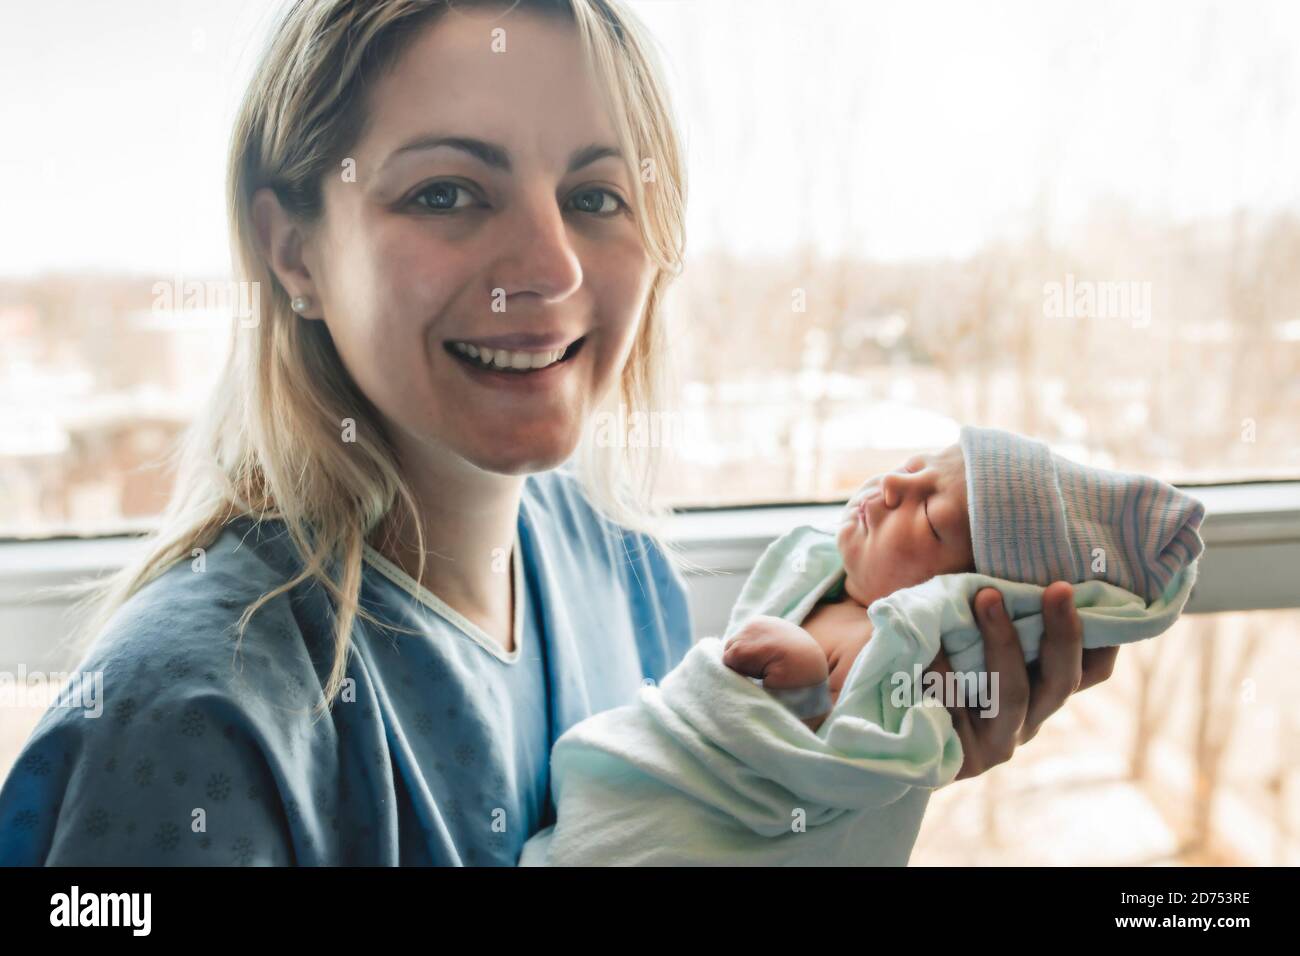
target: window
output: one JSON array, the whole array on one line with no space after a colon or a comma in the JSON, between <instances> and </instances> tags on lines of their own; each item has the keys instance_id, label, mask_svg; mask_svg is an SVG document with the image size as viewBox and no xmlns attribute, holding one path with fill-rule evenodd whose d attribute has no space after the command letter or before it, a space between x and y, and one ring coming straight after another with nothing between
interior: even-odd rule
<instances>
[{"instance_id":1,"label":"window","mask_svg":"<svg viewBox=\"0 0 1300 956\"><path fill-rule=\"evenodd\" d=\"M679 507L836 499L913 452L954 441L960 422L1001 426L1037 436L1076 460L1196 483L1300 477L1300 172L1300 52L1292 42L1300 15L1289 3L1189 9L1180 4L867 4L838 0L806 5L794 19L777 0L635 4L660 39L689 150L690 208L688 267L669 297L681 391L657 440L681 452L659 487ZM112 62L124 88L83 82L104 62L102 11L57 27L67 44L18 43L3 69L13 88L36 57L66 87L41 93L51 105L77 89L89 127L57 128L60 113L14 97L0 107L0 122L26 141L45 143L48 160L32 175L0 177L8 223L0 289L0 399L6 418L0 445L0 535L100 533L147 526L171 490L164 454L203 401L220 364L228 321L207 297L191 309L187 284L227 279L222 186L225 130L202 105L231 112L268 9L257 23L195 13L168 45L155 32L121 37ZM203 118L181 137L151 119L179 102ZM72 136L122 143L113 153L75 148ZM53 12L30 9L18 31L40 32ZM94 210L86 215L86 185L99 183Z\"/></svg>"},{"instance_id":2,"label":"window","mask_svg":"<svg viewBox=\"0 0 1300 956\"><path fill-rule=\"evenodd\" d=\"M666 6L656 18L680 72L679 91L693 138L691 259L674 299L684 360L685 460L668 488L680 504L842 499L868 476L901 463L911 452L951 443L964 421L1036 435L1075 460L1193 483L1300 477L1300 188L1300 170L1286 158L1300 146L1300 54L1293 43L1297 12L1273 4L1217 10L1170 4L809 4L793 22L770 4Z\"/></svg>"}]
</instances>

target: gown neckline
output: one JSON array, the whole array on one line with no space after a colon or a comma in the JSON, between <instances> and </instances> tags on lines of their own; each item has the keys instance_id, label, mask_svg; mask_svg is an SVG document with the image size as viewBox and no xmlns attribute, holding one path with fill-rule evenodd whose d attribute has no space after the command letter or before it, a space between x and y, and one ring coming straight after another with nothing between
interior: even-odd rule
<instances>
[{"instance_id":1,"label":"gown neckline","mask_svg":"<svg viewBox=\"0 0 1300 956\"><path fill-rule=\"evenodd\" d=\"M512 597L514 609L512 627L513 652L507 653L500 643L487 634L482 628L459 612L417 581L367 542L363 543L363 557L382 574L451 624L465 636L504 663L513 664L520 659L524 640L523 615L524 600L523 575L520 536L517 528L512 548Z\"/></svg>"}]
</instances>

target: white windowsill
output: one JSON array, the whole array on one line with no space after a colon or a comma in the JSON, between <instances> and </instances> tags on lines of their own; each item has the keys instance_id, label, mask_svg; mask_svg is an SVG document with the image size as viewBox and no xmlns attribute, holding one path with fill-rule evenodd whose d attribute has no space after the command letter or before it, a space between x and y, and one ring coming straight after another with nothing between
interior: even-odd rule
<instances>
[{"instance_id":1,"label":"white windowsill","mask_svg":"<svg viewBox=\"0 0 1300 956\"><path fill-rule=\"evenodd\" d=\"M1300 608L1300 485L1300 481L1189 488L1207 507L1207 516L1201 530L1208 549L1201 562L1201 572L1187 609L1188 613L1290 608ZM778 506L681 512L669 521L668 535L683 545L687 558L711 572L687 575L698 636L719 633L746 575L771 540L798 524L833 524L841 510L838 505ZM142 543L136 536L0 542L0 665L49 641L50 631L67 607L67 601L35 594L39 589L118 569Z\"/></svg>"}]
</instances>

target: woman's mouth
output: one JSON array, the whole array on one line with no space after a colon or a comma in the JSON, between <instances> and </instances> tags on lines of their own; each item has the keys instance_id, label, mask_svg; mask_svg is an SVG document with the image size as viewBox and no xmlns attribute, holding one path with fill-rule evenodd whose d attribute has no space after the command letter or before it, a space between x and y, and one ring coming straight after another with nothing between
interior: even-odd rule
<instances>
[{"instance_id":1,"label":"woman's mouth","mask_svg":"<svg viewBox=\"0 0 1300 956\"><path fill-rule=\"evenodd\" d=\"M580 354L586 339L585 335L566 346L557 349L539 350L494 349L480 347L468 342L452 341L444 342L444 349L479 382L499 384L516 383L538 384L552 379L559 374Z\"/></svg>"}]
</instances>

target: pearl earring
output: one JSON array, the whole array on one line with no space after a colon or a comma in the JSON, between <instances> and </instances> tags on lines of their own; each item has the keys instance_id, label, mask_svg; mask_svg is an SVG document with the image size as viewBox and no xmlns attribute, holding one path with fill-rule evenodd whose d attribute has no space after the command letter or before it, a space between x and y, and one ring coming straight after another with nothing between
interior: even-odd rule
<instances>
[{"instance_id":1,"label":"pearl earring","mask_svg":"<svg viewBox=\"0 0 1300 956\"><path fill-rule=\"evenodd\" d=\"M293 311L299 314L305 313L310 306L310 299L305 296L295 296L291 302L291 307Z\"/></svg>"}]
</instances>

